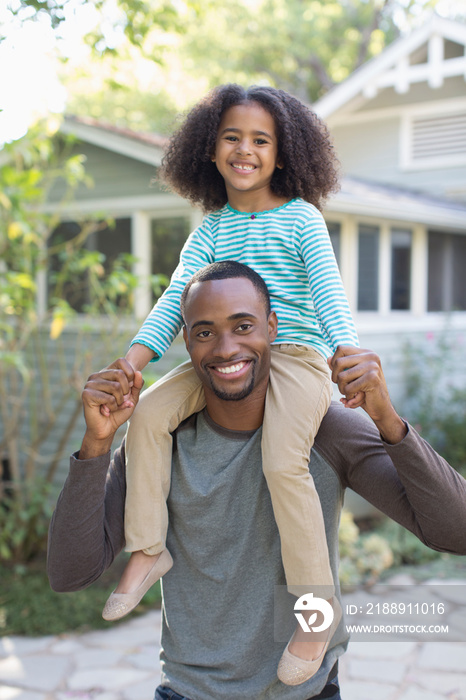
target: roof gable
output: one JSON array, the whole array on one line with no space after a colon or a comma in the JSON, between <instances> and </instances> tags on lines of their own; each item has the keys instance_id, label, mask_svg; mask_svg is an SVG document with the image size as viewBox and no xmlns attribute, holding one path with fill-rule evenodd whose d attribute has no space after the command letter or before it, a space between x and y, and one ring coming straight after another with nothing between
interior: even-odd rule
<instances>
[{"instance_id":1,"label":"roof gable","mask_svg":"<svg viewBox=\"0 0 466 700\"><path fill-rule=\"evenodd\" d=\"M160 165L166 138L155 134L139 133L126 129L103 123L91 118L66 116L60 127L61 132L75 135L79 140L154 166Z\"/></svg>"},{"instance_id":2,"label":"roof gable","mask_svg":"<svg viewBox=\"0 0 466 700\"><path fill-rule=\"evenodd\" d=\"M359 105L374 98L382 89L393 88L398 94L407 93L414 83L425 82L433 89L441 87L447 77L462 76L466 81L466 25L455 22L433 15L429 22L407 36L399 39L388 47L378 56L356 70L349 78L326 95L314 105L315 112L325 119L338 111L349 107L349 103L355 101Z\"/></svg>"}]
</instances>

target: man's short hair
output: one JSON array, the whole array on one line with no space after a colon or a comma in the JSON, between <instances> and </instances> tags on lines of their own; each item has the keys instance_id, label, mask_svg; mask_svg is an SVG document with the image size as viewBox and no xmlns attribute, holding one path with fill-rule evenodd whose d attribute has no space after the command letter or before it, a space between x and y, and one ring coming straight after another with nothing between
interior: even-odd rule
<instances>
[{"instance_id":1,"label":"man's short hair","mask_svg":"<svg viewBox=\"0 0 466 700\"><path fill-rule=\"evenodd\" d=\"M243 278L249 279L262 297L267 317L271 314L271 308L270 295L266 284L260 275L249 267L241 263L231 260L226 260L213 263L197 271L186 285L181 295L180 304L181 314L184 322L185 320L185 307L190 288L194 283L215 280Z\"/></svg>"}]
</instances>

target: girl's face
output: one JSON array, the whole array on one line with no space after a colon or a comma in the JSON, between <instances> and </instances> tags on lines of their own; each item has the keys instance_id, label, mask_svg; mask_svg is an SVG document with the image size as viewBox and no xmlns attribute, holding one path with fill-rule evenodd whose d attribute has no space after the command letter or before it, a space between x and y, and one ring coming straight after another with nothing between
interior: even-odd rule
<instances>
[{"instance_id":1,"label":"girl's face","mask_svg":"<svg viewBox=\"0 0 466 700\"><path fill-rule=\"evenodd\" d=\"M236 208L247 205L247 201L264 202L264 207L276 204L275 197L271 191L270 184L275 168L282 166L278 161L278 145L274 120L271 114L255 101L233 106L224 112L218 129L215 152L213 159L225 182L229 203Z\"/></svg>"}]
</instances>

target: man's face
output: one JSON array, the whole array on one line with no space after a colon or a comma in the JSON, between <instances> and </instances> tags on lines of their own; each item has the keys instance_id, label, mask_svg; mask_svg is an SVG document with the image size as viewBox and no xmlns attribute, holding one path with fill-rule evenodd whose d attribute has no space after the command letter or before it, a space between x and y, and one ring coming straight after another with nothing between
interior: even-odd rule
<instances>
[{"instance_id":1,"label":"man's face","mask_svg":"<svg viewBox=\"0 0 466 700\"><path fill-rule=\"evenodd\" d=\"M261 294L246 277L194 283L190 288L185 307L185 319L184 338L195 370L203 384L206 395L211 392L219 399L227 401L239 401L247 397L260 387L266 387L270 368L270 343L276 337L277 321L274 311L267 317L265 302Z\"/></svg>"}]
</instances>

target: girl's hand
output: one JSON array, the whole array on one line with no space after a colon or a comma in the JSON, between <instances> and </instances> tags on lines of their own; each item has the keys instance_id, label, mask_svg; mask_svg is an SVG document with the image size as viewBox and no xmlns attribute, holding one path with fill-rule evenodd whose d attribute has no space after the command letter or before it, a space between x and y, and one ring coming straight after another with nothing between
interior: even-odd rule
<instances>
[{"instance_id":1,"label":"girl's hand","mask_svg":"<svg viewBox=\"0 0 466 700\"><path fill-rule=\"evenodd\" d=\"M363 406L365 402L365 392L359 391L354 394L350 396L346 396L346 398L340 398L340 402L347 408L352 408L354 409Z\"/></svg>"}]
</instances>

